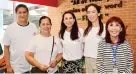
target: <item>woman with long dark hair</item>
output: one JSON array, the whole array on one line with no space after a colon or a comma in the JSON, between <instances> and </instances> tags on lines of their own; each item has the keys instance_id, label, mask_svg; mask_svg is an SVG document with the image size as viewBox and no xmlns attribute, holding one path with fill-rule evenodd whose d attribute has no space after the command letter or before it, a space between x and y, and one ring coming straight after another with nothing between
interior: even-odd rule
<instances>
[{"instance_id":1,"label":"woman with long dark hair","mask_svg":"<svg viewBox=\"0 0 136 74\"><path fill-rule=\"evenodd\" d=\"M63 53L62 68L62 72L65 73L81 73L82 71L82 42L83 34L83 30L78 28L78 27L75 15L72 12L68 11L64 13L62 17L61 26L60 33L59 31L59 36L61 40L63 48Z\"/></svg>"},{"instance_id":2,"label":"woman with long dark hair","mask_svg":"<svg viewBox=\"0 0 136 74\"><path fill-rule=\"evenodd\" d=\"M97 73L97 69L96 64L97 54L98 44L104 37L104 26L101 20L102 18L101 11L100 13L101 7L95 4L90 4L85 7L86 9L86 13L87 17L88 21L87 19L88 22L87 26L84 32L84 52L86 68L86 72L89 73Z\"/></svg>"}]
</instances>

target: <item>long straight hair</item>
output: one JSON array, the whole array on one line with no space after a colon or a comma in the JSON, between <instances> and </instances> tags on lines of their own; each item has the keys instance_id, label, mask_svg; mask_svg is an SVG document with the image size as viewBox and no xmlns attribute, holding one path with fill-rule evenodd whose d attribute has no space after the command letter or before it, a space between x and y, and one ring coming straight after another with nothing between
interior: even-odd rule
<instances>
[{"instance_id":1,"label":"long straight hair","mask_svg":"<svg viewBox=\"0 0 136 74\"><path fill-rule=\"evenodd\" d=\"M104 29L103 25L102 20L101 22L102 16L101 14L98 16L99 25L100 29L99 30L98 35L101 35L103 31L103 27ZM92 22L87 18L88 23L87 27L84 32L84 36L88 35L88 34L92 27ZM92 4L94 3L90 4L85 7L87 13L88 8L91 6L95 7L98 13L100 13L102 12L100 12L101 8L101 7L96 4Z\"/></svg>"},{"instance_id":2,"label":"long straight hair","mask_svg":"<svg viewBox=\"0 0 136 74\"><path fill-rule=\"evenodd\" d=\"M63 39L65 38L63 37L66 29L67 27L64 23L64 17L66 14L70 14L74 17L72 18L75 19L75 21L72 27L70 34L70 38L73 40L79 39L78 38L78 32L79 32L76 18L74 14L75 13L73 13L70 11L66 11L62 16L61 24L61 28L59 32L59 36L62 40Z\"/></svg>"}]
</instances>

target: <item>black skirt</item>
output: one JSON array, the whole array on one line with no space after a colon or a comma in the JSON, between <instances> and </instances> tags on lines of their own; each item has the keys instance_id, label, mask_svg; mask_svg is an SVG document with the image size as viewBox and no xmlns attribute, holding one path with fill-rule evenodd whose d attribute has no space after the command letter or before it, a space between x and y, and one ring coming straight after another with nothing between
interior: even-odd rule
<instances>
[{"instance_id":1,"label":"black skirt","mask_svg":"<svg viewBox=\"0 0 136 74\"><path fill-rule=\"evenodd\" d=\"M82 73L83 69L83 63L82 65L83 60L82 57L81 59L72 61L68 61L64 59L62 61L62 73Z\"/></svg>"}]
</instances>

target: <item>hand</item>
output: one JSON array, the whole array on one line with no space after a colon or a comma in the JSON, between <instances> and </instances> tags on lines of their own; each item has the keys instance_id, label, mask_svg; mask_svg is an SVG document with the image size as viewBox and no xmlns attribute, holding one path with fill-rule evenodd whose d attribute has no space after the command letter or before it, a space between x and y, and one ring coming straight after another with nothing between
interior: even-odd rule
<instances>
[{"instance_id":1,"label":"hand","mask_svg":"<svg viewBox=\"0 0 136 74\"><path fill-rule=\"evenodd\" d=\"M0 63L1 66L5 66L6 64L6 62L4 61Z\"/></svg>"},{"instance_id":2,"label":"hand","mask_svg":"<svg viewBox=\"0 0 136 74\"><path fill-rule=\"evenodd\" d=\"M50 67L47 65L40 65L39 69L42 71L48 71L46 70Z\"/></svg>"},{"instance_id":3,"label":"hand","mask_svg":"<svg viewBox=\"0 0 136 74\"><path fill-rule=\"evenodd\" d=\"M7 68L7 73L14 73L14 71L12 67L10 66L8 67Z\"/></svg>"},{"instance_id":4,"label":"hand","mask_svg":"<svg viewBox=\"0 0 136 74\"><path fill-rule=\"evenodd\" d=\"M58 61L54 60L50 62L50 66L51 68L55 68L57 64L57 62Z\"/></svg>"}]
</instances>

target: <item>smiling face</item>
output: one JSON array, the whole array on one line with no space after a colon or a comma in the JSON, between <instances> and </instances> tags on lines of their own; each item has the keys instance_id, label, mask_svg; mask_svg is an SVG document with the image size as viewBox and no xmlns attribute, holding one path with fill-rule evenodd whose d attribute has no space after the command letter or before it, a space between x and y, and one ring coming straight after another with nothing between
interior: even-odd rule
<instances>
[{"instance_id":1,"label":"smiling face","mask_svg":"<svg viewBox=\"0 0 136 74\"><path fill-rule=\"evenodd\" d=\"M40 25L40 32L45 34L46 33L50 33L51 29L51 25L52 26L48 18L44 18L46 19L42 19Z\"/></svg>"},{"instance_id":2,"label":"smiling face","mask_svg":"<svg viewBox=\"0 0 136 74\"><path fill-rule=\"evenodd\" d=\"M109 23L108 28L108 29L110 36L114 37L118 37L120 33L122 30L121 25L117 22L114 21L114 22Z\"/></svg>"},{"instance_id":3,"label":"smiling face","mask_svg":"<svg viewBox=\"0 0 136 74\"><path fill-rule=\"evenodd\" d=\"M29 13L26 8L22 7L20 7L19 9L18 7L17 13L17 17L18 21L24 22L22 21L28 21L28 17Z\"/></svg>"},{"instance_id":4,"label":"smiling face","mask_svg":"<svg viewBox=\"0 0 136 74\"><path fill-rule=\"evenodd\" d=\"M72 15L73 14L68 13L64 15L64 21L63 21L67 28L72 28L72 27L74 24L75 20Z\"/></svg>"},{"instance_id":5,"label":"smiling face","mask_svg":"<svg viewBox=\"0 0 136 74\"><path fill-rule=\"evenodd\" d=\"M99 14L97 10L94 6L90 6L87 10L87 16L90 21L93 22L97 21L98 19Z\"/></svg>"}]
</instances>

